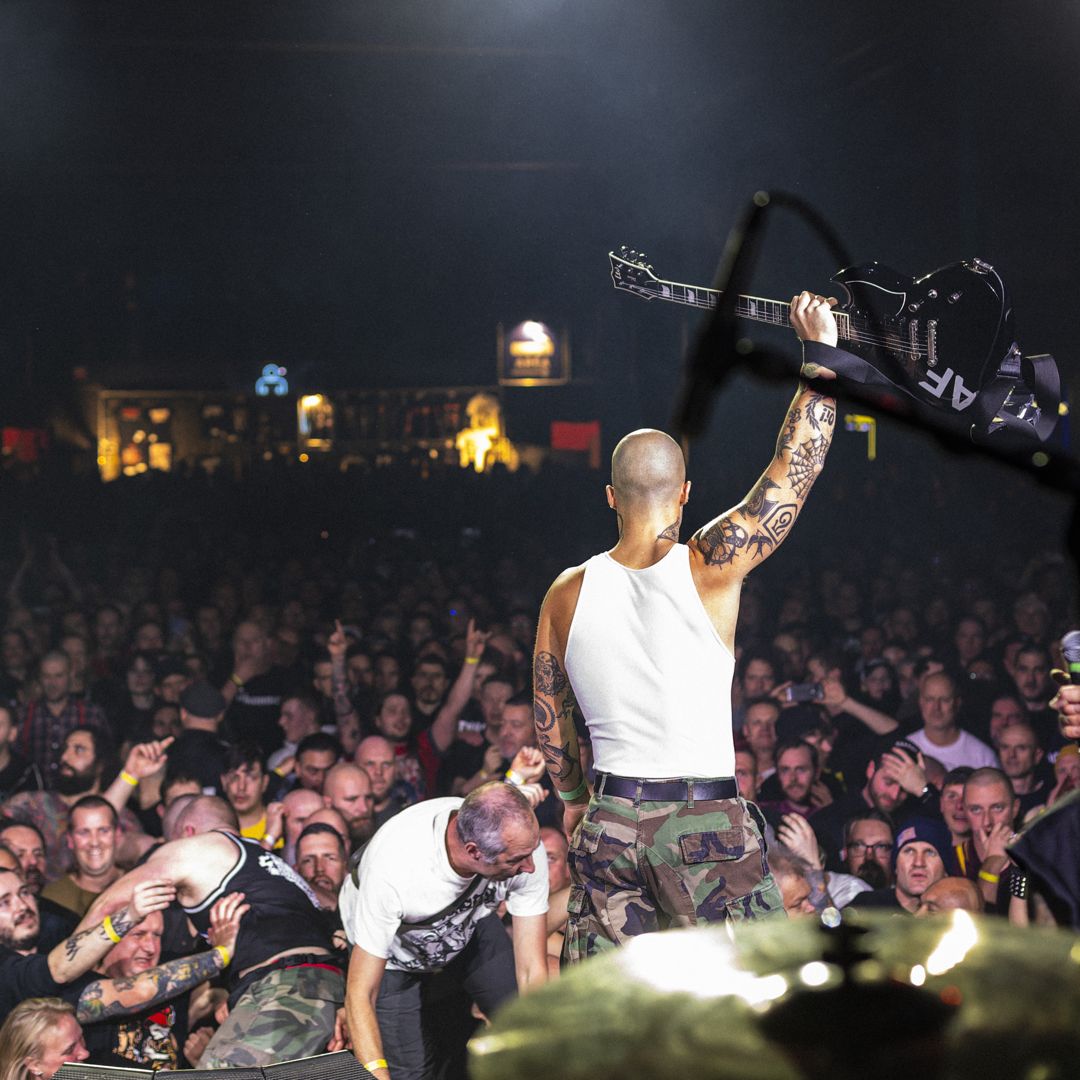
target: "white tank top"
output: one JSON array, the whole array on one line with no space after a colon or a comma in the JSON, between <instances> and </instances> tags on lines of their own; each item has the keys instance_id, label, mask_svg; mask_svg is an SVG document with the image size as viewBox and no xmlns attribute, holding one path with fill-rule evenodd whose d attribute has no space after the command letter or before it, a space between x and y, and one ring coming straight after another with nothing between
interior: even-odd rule
<instances>
[{"instance_id":1,"label":"white tank top","mask_svg":"<svg viewBox=\"0 0 1080 1080\"><path fill-rule=\"evenodd\" d=\"M688 546L676 543L660 561L644 570L627 569L604 552L588 560L565 652L566 669L590 733L596 770L645 779L730 777L735 769L730 696L735 661L707 615L691 575Z\"/></svg>"}]
</instances>

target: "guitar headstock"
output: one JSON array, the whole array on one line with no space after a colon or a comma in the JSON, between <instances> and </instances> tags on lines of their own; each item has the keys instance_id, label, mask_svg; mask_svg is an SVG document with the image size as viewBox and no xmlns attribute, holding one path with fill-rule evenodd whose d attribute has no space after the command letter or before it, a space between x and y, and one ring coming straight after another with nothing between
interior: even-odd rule
<instances>
[{"instance_id":1,"label":"guitar headstock","mask_svg":"<svg viewBox=\"0 0 1080 1080\"><path fill-rule=\"evenodd\" d=\"M646 299L650 299L661 294L660 280L656 277L653 268L648 262L645 254L623 245L616 251L609 252L612 280L616 289L628 291Z\"/></svg>"}]
</instances>

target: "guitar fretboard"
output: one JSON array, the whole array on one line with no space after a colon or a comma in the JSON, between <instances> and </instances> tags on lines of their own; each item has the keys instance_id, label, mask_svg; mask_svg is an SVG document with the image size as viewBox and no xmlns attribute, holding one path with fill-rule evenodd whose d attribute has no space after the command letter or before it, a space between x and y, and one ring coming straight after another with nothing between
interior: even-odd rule
<instances>
[{"instance_id":1,"label":"guitar fretboard","mask_svg":"<svg viewBox=\"0 0 1080 1080\"><path fill-rule=\"evenodd\" d=\"M650 283L655 297L672 302L699 308L716 308L721 294L718 290L657 279ZM739 295L735 305L735 315L754 321L768 323L780 326L791 327L788 302L759 297ZM840 338L847 338L851 336L849 313L834 311Z\"/></svg>"}]
</instances>

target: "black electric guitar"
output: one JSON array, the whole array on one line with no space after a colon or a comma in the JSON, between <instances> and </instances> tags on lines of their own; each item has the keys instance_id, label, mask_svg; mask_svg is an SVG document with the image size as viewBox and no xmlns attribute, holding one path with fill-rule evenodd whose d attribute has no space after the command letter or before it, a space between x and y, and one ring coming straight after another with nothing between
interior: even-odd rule
<instances>
[{"instance_id":1,"label":"black electric guitar","mask_svg":"<svg viewBox=\"0 0 1080 1080\"><path fill-rule=\"evenodd\" d=\"M835 310L840 347L865 359L897 385L902 385L918 400L937 408L961 414L973 404L980 390L998 375L1020 380L1021 356L1012 334L1011 311L1002 280L989 264L975 258L943 267L916 280L876 263L842 270L832 278L843 289L844 299ZM699 308L715 308L720 295L717 290L660 279L642 254L624 247L609 254L614 287L648 300L658 299ZM788 302L739 295L734 308L736 315L754 321L790 327ZM1011 402L1010 413L1039 408L1029 393L1030 402Z\"/></svg>"}]
</instances>

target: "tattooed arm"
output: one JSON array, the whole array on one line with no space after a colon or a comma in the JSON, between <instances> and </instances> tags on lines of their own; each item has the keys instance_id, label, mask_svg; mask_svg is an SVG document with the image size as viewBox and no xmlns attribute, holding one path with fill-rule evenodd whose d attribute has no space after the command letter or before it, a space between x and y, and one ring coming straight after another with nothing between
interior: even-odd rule
<instances>
[{"instance_id":1,"label":"tattooed arm","mask_svg":"<svg viewBox=\"0 0 1080 1080\"><path fill-rule=\"evenodd\" d=\"M576 701L565 667L565 643L585 571L579 567L564 572L549 589L540 613L534 661L533 685L534 695L534 721L538 745L544 756L548 774L559 792L579 792L573 799L564 801L564 829L570 836L587 809L590 795L582 768L574 717Z\"/></svg>"},{"instance_id":2,"label":"tattooed arm","mask_svg":"<svg viewBox=\"0 0 1080 1080\"><path fill-rule=\"evenodd\" d=\"M231 893L216 902L211 910L209 936L214 948L207 952L177 959L131 976L104 978L90 983L82 990L75 1013L81 1023L89 1023L138 1012L189 991L222 971L234 952L241 919L249 909L243 893ZM106 960L106 971L111 971Z\"/></svg>"},{"instance_id":3,"label":"tattooed arm","mask_svg":"<svg viewBox=\"0 0 1080 1080\"><path fill-rule=\"evenodd\" d=\"M48 955L48 964L51 975L58 983L67 983L84 974L100 962L116 943L101 920L76 932L56 946ZM170 883L159 881L149 881L139 885L133 892L130 903L111 915L111 930L120 939L138 922L153 911L162 910L175 898L175 887Z\"/></svg>"},{"instance_id":4,"label":"tattooed arm","mask_svg":"<svg viewBox=\"0 0 1080 1080\"><path fill-rule=\"evenodd\" d=\"M138 1012L184 993L218 974L225 967L222 955L216 949L193 956L177 959L133 976L110 979L99 979L87 985L80 995L76 1012L77 1019L84 1024Z\"/></svg>"},{"instance_id":5,"label":"tattooed arm","mask_svg":"<svg viewBox=\"0 0 1080 1080\"><path fill-rule=\"evenodd\" d=\"M801 383L780 430L773 459L744 500L697 531L689 542L690 549L706 567L729 570L741 578L771 555L790 531L823 464L834 434L837 401L815 389ZM835 345L837 338L831 307L835 300L825 300L805 292L792 299L791 320L800 338ZM834 373L809 363L805 373L810 377L830 377Z\"/></svg>"}]
</instances>

